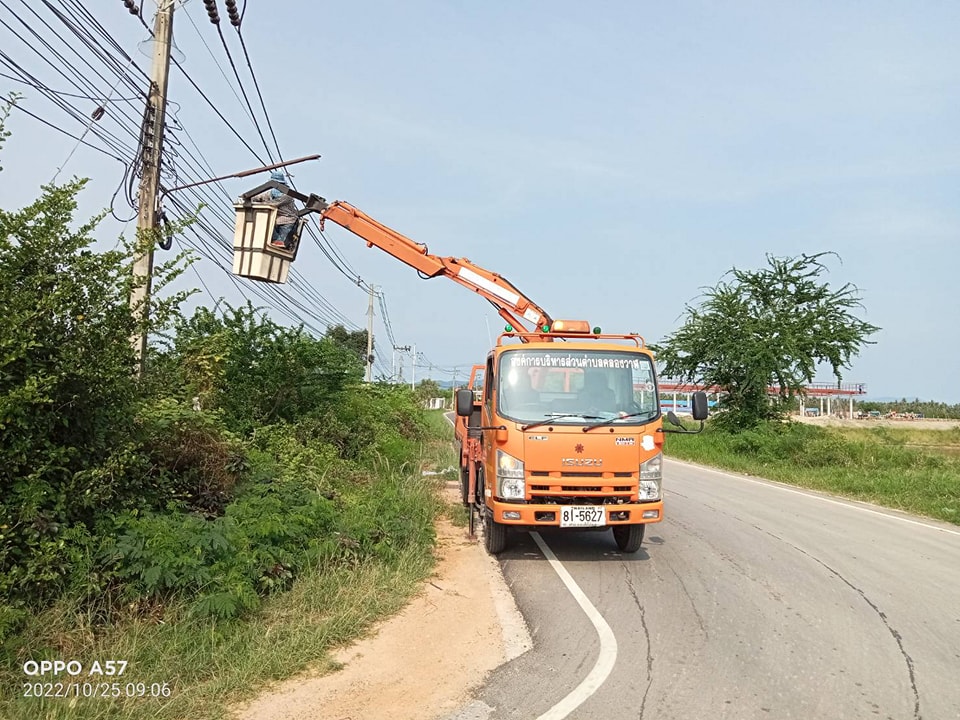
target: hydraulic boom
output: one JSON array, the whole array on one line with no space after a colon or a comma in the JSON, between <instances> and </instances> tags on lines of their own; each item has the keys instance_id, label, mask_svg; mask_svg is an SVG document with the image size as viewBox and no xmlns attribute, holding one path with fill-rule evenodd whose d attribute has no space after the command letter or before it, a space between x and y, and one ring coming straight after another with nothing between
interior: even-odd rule
<instances>
[{"instance_id":1,"label":"hydraulic boom","mask_svg":"<svg viewBox=\"0 0 960 720\"><path fill-rule=\"evenodd\" d=\"M300 212L301 216L311 213L319 213L321 227L328 220L350 231L365 240L368 247L375 246L416 270L425 278L444 276L470 289L487 299L497 310L499 315L518 332L546 332L553 324L551 317L503 276L485 269L464 258L442 257L429 253L426 245L416 242L381 223L347 202L341 201L328 202L323 198L313 194L306 196L276 181L270 181L240 196L246 201L265 190L274 188L304 203L305 207Z\"/></svg>"}]
</instances>

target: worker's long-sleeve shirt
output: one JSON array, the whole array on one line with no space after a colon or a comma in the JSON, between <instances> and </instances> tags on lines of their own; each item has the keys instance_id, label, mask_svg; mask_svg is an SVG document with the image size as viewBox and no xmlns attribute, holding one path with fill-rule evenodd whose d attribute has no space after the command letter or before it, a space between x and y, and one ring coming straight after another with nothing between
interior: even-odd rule
<instances>
[{"instance_id":1,"label":"worker's long-sleeve shirt","mask_svg":"<svg viewBox=\"0 0 960 720\"><path fill-rule=\"evenodd\" d=\"M256 203L265 203L277 206L277 219L276 224L281 225L290 224L298 220L297 209L294 199L288 195L282 194L277 198L272 197L272 191L268 190L253 197L252 201Z\"/></svg>"}]
</instances>

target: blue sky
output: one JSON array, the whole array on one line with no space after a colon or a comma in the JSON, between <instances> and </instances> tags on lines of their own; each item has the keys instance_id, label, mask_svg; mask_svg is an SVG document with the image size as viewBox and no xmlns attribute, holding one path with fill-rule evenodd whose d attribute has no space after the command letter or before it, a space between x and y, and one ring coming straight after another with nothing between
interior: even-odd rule
<instances>
[{"instance_id":1,"label":"blue sky","mask_svg":"<svg viewBox=\"0 0 960 720\"><path fill-rule=\"evenodd\" d=\"M298 189L351 203L439 254L465 257L508 278L555 317L583 317L609 331L637 331L654 343L679 326L685 306L732 267L761 267L766 256L834 251L828 281L861 288L864 319L882 328L845 374L845 381L866 383L870 396L911 396L959 403L960 389L949 379L960 352L956 269L960 262L960 48L960 5L953 2L899 3L514 2L510 3L364 2L333 4L292 0L249 3L241 29L284 157L321 153L322 160L293 169ZM489 304L448 280L420 281L415 272L341 229L328 226L326 234L353 272L383 289L393 338L424 353L417 373L445 379L481 360L502 323ZM14 135L0 157L0 195L5 207L27 203L70 156L61 174L93 178L82 198L81 215L106 207L123 176L124 164L80 146L25 115L16 112L9 123ZM255 151L264 149L237 93L223 47L199 0L176 9L175 38L187 70ZM261 164L174 69L169 86L174 115L218 176ZM339 272L316 246L307 244L297 260L298 275L355 327L366 327L367 295ZM147 30L117 2L97 1L91 12L144 69L149 60L135 51ZM183 279L235 304L244 301L240 290L214 262L203 260ZM56 90L67 84L0 23L0 48ZM84 130L32 89L0 75L0 91L24 92L23 106L77 134ZM242 50L219 2L225 37L252 94ZM378 316L379 370L389 370L392 354L385 326ZM106 246L128 225L107 220L98 231ZM225 182L221 210L252 181ZM12 10L38 25L19 0L5 0ZM7 8L0 7L0 18L17 27ZM212 304L206 291L192 302ZM331 317L326 304L314 322Z\"/></svg>"}]
</instances>

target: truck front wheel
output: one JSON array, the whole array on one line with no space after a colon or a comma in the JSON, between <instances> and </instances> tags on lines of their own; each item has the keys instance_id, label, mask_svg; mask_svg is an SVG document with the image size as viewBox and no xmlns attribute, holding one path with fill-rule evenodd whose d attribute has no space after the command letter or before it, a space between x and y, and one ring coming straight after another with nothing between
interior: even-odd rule
<instances>
[{"instance_id":1,"label":"truck front wheel","mask_svg":"<svg viewBox=\"0 0 960 720\"><path fill-rule=\"evenodd\" d=\"M616 525L612 527L613 535L619 550L625 553L633 553L639 550L644 536L645 524L631 524L629 525Z\"/></svg>"},{"instance_id":2,"label":"truck front wheel","mask_svg":"<svg viewBox=\"0 0 960 720\"><path fill-rule=\"evenodd\" d=\"M491 554L495 555L501 552L505 549L507 542L507 528L505 524L498 523L493 520L493 512L488 508L484 508L484 541L486 550Z\"/></svg>"}]
</instances>

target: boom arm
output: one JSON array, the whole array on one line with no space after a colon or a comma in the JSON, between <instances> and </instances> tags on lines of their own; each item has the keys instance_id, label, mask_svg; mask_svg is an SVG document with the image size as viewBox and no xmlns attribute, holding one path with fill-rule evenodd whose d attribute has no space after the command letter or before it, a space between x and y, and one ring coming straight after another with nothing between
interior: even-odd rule
<instances>
[{"instance_id":1,"label":"boom arm","mask_svg":"<svg viewBox=\"0 0 960 720\"><path fill-rule=\"evenodd\" d=\"M553 322L549 315L502 276L476 265L466 258L440 257L429 253L426 245L418 243L382 224L348 203L341 201L328 202L317 195L306 196L275 181L270 181L242 195L245 200L266 189L275 188L305 203L301 216L313 212L319 213L321 228L326 220L330 220L365 240L368 247L375 246L416 270L425 278L444 276L484 297L495 306L500 316L519 331L530 331L524 324L531 324L534 332L540 332L545 327L551 327Z\"/></svg>"},{"instance_id":2,"label":"boom arm","mask_svg":"<svg viewBox=\"0 0 960 720\"><path fill-rule=\"evenodd\" d=\"M478 293L494 305L501 317L517 329L524 328L524 322L533 325L534 332L552 324L552 320L546 312L521 293L514 285L501 276L476 265L466 258L440 257L429 253L426 245L417 243L377 221L348 203L341 201L334 201L321 212L321 228L324 220L329 220L345 228L365 240L368 247L375 246L415 269L423 276L429 278L444 276Z\"/></svg>"}]
</instances>

